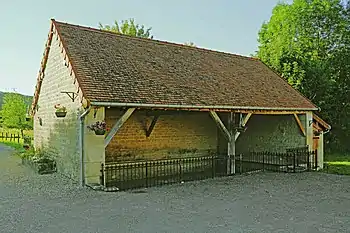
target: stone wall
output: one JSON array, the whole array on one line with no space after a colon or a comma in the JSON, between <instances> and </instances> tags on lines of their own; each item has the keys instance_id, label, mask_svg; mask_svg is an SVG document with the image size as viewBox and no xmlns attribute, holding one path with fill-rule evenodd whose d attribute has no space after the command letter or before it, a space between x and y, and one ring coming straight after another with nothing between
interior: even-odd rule
<instances>
[{"instance_id":1,"label":"stone wall","mask_svg":"<svg viewBox=\"0 0 350 233\"><path fill-rule=\"evenodd\" d=\"M301 132L299 128L293 115L252 115L248 122L246 132L242 133L239 137L236 142L236 154L245 153L252 151L260 151L281 152L285 152L286 148L299 147L306 145L306 139ZM305 118L301 117L302 124L305 124Z\"/></svg>"},{"instance_id":2,"label":"stone wall","mask_svg":"<svg viewBox=\"0 0 350 233\"><path fill-rule=\"evenodd\" d=\"M38 101L38 110L34 116L34 142L36 150L41 150L46 154L56 159L58 171L59 172L77 181L79 177L79 122L78 117L81 110L81 105L78 97L73 103L69 96L60 92L67 91L77 92L76 88L73 82L73 78L70 74L69 70L65 65L63 55L57 39L57 35L54 33L45 71L45 75L42 83L40 95ZM68 112L66 118L56 118L55 111L54 105L58 103L65 106ZM41 118L42 125L40 125L39 118Z\"/></svg>"},{"instance_id":3,"label":"stone wall","mask_svg":"<svg viewBox=\"0 0 350 233\"><path fill-rule=\"evenodd\" d=\"M106 160L108 161L153 158L151 159L191 156L204 156L210 154L216 153L217 145L217 129L215 123L208 112L188 112L184 111L172 112L162 112L150 136L146 138L146 130L149 126L153 118L152 113L147 113L146 111L136 110L112 140L106 151ZM119 119L123 112L117 109L106 109L106 121L108 127L112 127L115 122Z\"/></svg>"}]
</instances>

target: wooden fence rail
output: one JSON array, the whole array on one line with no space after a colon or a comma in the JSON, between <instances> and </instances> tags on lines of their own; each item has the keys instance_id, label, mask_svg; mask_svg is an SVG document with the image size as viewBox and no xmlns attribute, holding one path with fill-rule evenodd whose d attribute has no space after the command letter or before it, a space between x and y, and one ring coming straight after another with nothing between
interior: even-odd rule
<instances>
[{"instance_id":1,"label":"wooden fence rail","mask_svg":"<svg viewBox=\"0 0 350 233\"><path fill-rule=\"evenodd\" d=\"M9 133L5 132L7 133L2 132L0 136L0 139L8 141L11 141L16 142L16 140L19 144L19 142L21 138L21 137L19 133L17 134Z\"/></svg>"}]
</instances>

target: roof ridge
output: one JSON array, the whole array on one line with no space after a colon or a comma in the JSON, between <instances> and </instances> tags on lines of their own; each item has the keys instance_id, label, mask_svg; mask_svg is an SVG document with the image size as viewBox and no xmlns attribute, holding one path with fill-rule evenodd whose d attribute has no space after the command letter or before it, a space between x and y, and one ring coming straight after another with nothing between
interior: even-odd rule
<instances>
[{"instance_id":1,"label":"roof ridge","mask_svg":"<svg viewBox=\"0 0 350 233\"><path fill-rule=\"evenodd\" d=\"M210 49L190 46L178 43L160 40L147 38L143 38L122 34L120 32L120 34L113 32L105 30L92 27L85 26L74 24L58 21L54 20L56 19L51 19L51 21L56 22L54 23L66 25L74 27L81 29L104 34L109 34L110 36L125 37L134 40L147 41L152 43L165 44L176 46L187 49L199 50L207 52L211 52L221 54L221 55L234 56L243 59L254 60L259 61L260 59L255 57L251 57L237 54L226 52Z\"/></svg>"}]
</instances>

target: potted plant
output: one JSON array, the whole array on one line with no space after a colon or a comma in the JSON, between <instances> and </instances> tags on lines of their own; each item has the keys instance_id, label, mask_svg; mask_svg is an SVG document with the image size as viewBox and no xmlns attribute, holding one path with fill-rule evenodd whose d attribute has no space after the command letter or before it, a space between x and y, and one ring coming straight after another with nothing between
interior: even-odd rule
<instances>
[{"instance_id":1,"label":"potted plant","mask_svg":"<svg viewBox=\"0 0 350 233\"><path fill-rule=\"evenodd\" d=\"M57 104L53 107L55 107L56 111L55 113L57 117L65 117L67 113L66 108L66 107L59 104Z\"/></svg>"},{"instance_id":2,"label":"potted plant","mask_svg":"<svg viewBox=\"0 0 350 233\"><path fill-rule=\"evenodd\" d=\"M90 130L93 131L94 131L96 135L104 135L106 131L106 123L103 121L97 121L97 122L86 127Z\"/></svg>"},{"instance_id":3,"label":"potted plant","mask_svg":"<svg viewBox=\"0 0 350 233\"><path fill-rule=\"evenodd\" d=\"M24 142L23 148L27 150L30 148L31 141L31 137L27 136L23 136Z\"/></svg>"}]
</instances>

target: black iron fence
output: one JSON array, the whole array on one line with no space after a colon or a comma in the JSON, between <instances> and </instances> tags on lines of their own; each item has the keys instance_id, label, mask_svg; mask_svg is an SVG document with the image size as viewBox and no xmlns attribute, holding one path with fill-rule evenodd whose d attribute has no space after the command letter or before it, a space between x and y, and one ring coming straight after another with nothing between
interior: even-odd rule
<instances>
[{"instance_id":1,"label":"black iron fence","mask_svg":"<svg viewBox=\"0 0 350 233\"><path fill-rule=\"evenodd\" d=\"M255 171L262 171L285 172L296 172L311 171L317 169L317 151L289 151L285 153L258 152L252 152L246 155L240 155L240 158L238 160L238 173L243 173Z\"/></svg>"},{"instance_id":2,"label":"black iron fence","mask_svg":"<svg viewBox=\"0 0 350 233\"><path fill-rule=\"evenodd\" d=\"M270 153L271 152L254 152L244 155L236 156L235 160L220 156L213 156L186 158L157 160L149 161L140 161L120 163L114 163L102 164L101 171L101 184L106 187L116 187L120 190L148 187L182 182L187 181L201 180L210 178L226 176L235 173L241 174L249 172L260 171L291 172L311 171L317 167L317 151L304 151L302 152Z\"/></svg>"},{"instance_id":3,"label":"black iron fence","mask_svg":"<svg viewBox=\"0 0 350 233\"><path fill-rule=\"evenodd\" d=\"M210 156L206 157L199 157L175 159L171 159L148 161L132 162L124 163L102 164L101 175L101 182L104 186L109 187L114 186L121 190L154 186L176 183L186 181L201 180L226 175L226 158L222 158L214 156Z\"/></svg>"}]
</instances>

